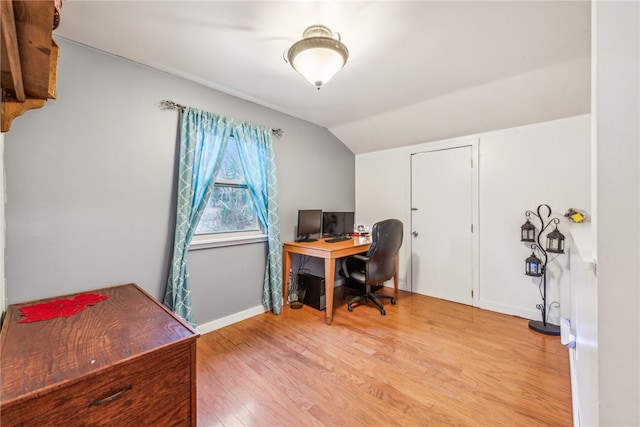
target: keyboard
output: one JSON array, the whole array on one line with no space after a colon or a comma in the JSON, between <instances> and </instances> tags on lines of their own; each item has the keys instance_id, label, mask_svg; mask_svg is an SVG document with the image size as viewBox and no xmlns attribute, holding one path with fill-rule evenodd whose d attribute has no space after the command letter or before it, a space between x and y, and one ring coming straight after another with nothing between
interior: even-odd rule
<instances>
[{"instance_id":1,"label":"keyboard","mask_svg":"<svg viewBox=\"0 0 640 427\"><path fill-rule=\"evenodd\" d=\"M349 236L340 236L336 237L325 240L328 243L335 243L349 240L352 238Z\"/></svg>"}]
</instances>

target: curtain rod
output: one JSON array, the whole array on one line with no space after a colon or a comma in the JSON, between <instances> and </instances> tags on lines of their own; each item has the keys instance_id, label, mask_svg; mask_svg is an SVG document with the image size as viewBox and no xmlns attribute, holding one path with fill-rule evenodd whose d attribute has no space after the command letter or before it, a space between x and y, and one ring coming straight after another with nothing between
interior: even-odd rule
<instances>
[{"instance_id":1,"label":"curtain rod","mask_svg":"<svg viewBox=\"0 0 640 427\"><path fill-rule=\"evenodd\" d=\"M163 100L159 102L159 108L163 110L167 110L174 109L183 111L186 107L186 106L177 103L173 101L165 100ZM282 136L284 132L282 129L278 128L279 129L272 129L272 133L277 136Z\"/></svg>"}]
</instances>

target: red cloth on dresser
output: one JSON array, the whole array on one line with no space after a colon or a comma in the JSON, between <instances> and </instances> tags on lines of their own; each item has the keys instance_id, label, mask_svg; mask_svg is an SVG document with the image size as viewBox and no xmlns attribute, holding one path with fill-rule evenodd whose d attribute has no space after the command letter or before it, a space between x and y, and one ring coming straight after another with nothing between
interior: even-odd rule
<instances>
[{"instance_id":1,"label":"red cloth on dresser","mask_svg":"<svg viewBox=\"0 0 640 427\"><path fill-rule=\"evenodd\" d=\"M72 299L61 299L44 303L36 304L29 306L20 307L21 312L24 317L19 323L40 321L41 320L46 320L61 316L68 317L76 314L83 310L88 306L93 305L102 300L108 298L108 295L92 294L79 294Z\"/></svg>"}]
</instances>

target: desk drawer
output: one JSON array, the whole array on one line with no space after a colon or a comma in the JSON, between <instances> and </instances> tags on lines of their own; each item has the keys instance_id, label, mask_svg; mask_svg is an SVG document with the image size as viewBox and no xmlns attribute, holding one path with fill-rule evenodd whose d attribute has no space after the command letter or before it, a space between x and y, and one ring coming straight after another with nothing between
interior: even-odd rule
<instances>
[{"instance_id":1,"label":"desk drawer","mask_svg":"<svg viewBox=\"0 0 640 427\"><path fill-rule=\"evenodd\" d=\"M131 359L96 372L77 381L46 389L26 399L16 400L3 404L0 416L0 424L10 426L69 426L136 425L188 426L192 422L192 386L195 391L195 375L191 372L194 342L184 342Z\"/></svg>"}]
</instances>

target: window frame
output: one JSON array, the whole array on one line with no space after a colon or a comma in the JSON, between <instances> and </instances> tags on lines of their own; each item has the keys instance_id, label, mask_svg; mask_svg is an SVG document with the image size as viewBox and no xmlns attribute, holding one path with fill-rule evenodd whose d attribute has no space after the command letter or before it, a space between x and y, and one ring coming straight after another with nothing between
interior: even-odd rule
<instances>
[{"instance_id":1,"label":"window frame","mask_svg":"<svg viewBox=\"0 0 640 427\"><path fill-rule=\"evenodd\" d=\"M221 232L194 234L191 242L189 246L189 250L196 250L220 247L232 246L246 244L259 243L268 241L268 237L260 220L257 217L258 229L252 230L229 232ZM239 181L222 178L216 178L213 186L239 188L250 191L249 184L245 181ZM227 143L238 144L238 141L232 136ZM253 203L250 204L256 215L255 208Z\"/></svg>"}]
</instances>

